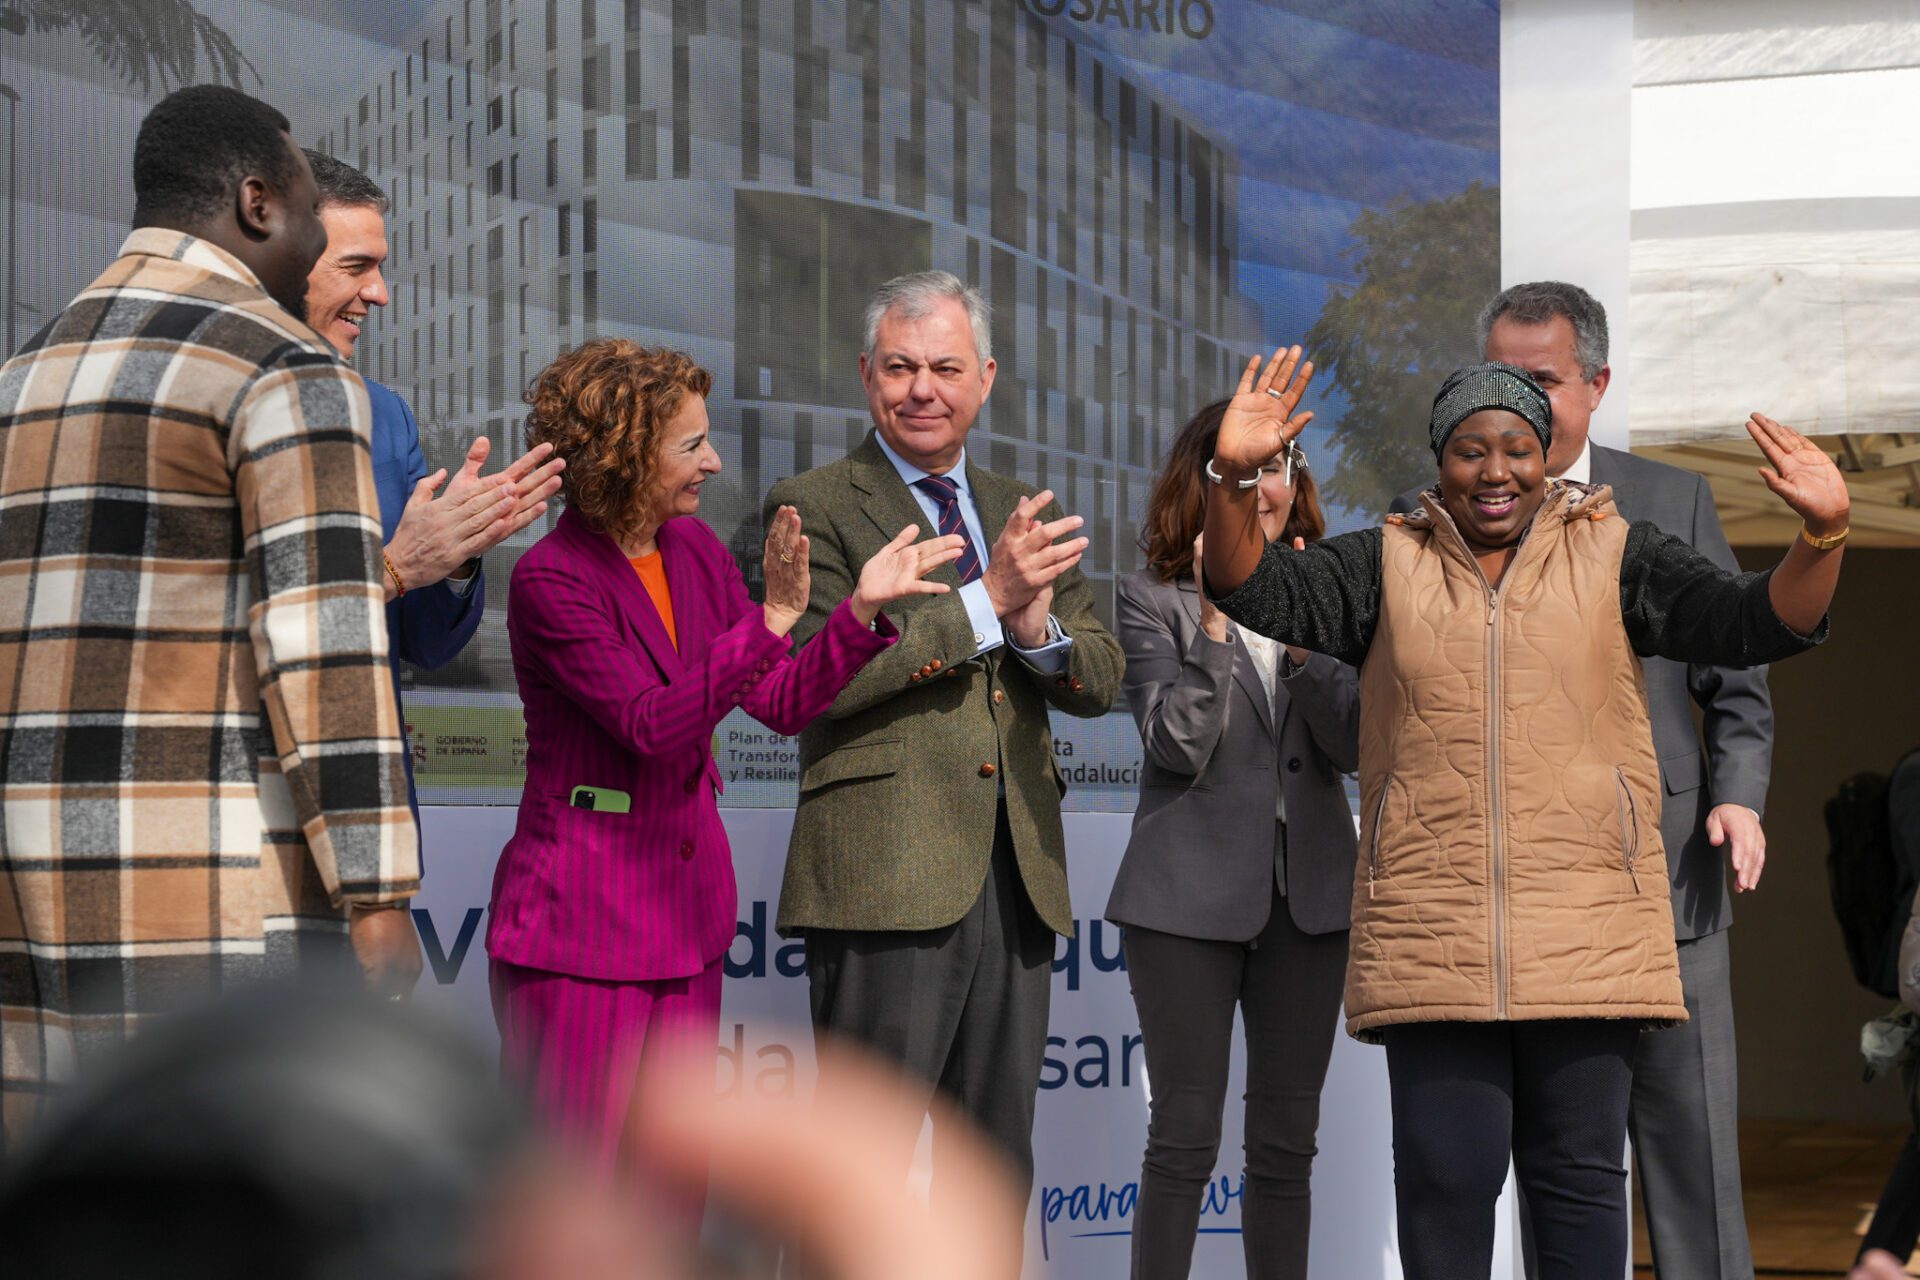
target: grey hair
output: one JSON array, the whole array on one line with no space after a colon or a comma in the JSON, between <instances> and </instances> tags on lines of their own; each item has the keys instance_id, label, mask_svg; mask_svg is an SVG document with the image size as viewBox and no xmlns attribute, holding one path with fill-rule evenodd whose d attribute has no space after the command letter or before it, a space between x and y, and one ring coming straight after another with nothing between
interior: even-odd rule
<instances>
[{"instance_id":1,"label":"grey hair","mask_svg":"<svg viewBox=\"0 0 1920 1280\"><path fill-rule=\"evenodd\" d=\"M897 276L880 285L874 292L864 313L864 352L870 361L876 348L879 325L889 312L897 309L903 319L918 319L930 314L936 305L945 300L959 301L966 309L973 334L977 357L983 366L991 357L991 321L990 308L978 290L948 271L934 270Z\"/></svg>"},{"instance_id":2,"label":"grey hair","mask_svg":"<svg viewBox=\"0 0 1920 1280\"><path fill-rule=\"evenodd\" d=\"M1600 302L1580 286L1558 281L1537 281L1514 285L1501 292L1480 312L1476 324L1478 344L1483 352L1494 324L1504 317L1526 325L1546 324L1556 317L1565 317L1574 329L1576 355L1580 362L1583 378L1591 382L1608 363L1609 335L1606 311Z\"/></svg>"},{"instance_id":3,"label":"grey hair","mask_svg":"<svg viewBox=\"0 0 1920 1280\"><path fill-rule=\"evenodd\" d=\"M310 148L303 148L319 193L319 206L372 207L383 215L390 210L390 199L381 187L360 170L337 159Z\"/></svg>"}]
</instances>

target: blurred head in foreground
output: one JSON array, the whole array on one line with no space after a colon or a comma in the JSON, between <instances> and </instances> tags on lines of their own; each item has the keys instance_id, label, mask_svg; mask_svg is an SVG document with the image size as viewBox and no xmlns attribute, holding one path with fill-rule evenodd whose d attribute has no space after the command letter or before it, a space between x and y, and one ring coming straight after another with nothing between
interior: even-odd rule
<instances>
[{"instance_id":1,"label":"blurred head in foreground","mask_svg":"<svg viewBox=\"0 0 1920 1280\"><path fill-rule=\"evenodd\" d=\"M706 1280L714 1275L686 1240L647 1214L630 1189L612 1188L542 1149L521 1103L502 1089L492 1057L414 1006L381 1002L357 993L314 995L283 990L169 1021L129 1043L122 1058L69 1093L0 1182L0 1233L8 1276L161 1280L455 1280ZM629 1135L650 1184L663 1191L710 1176L715 1197L754 1235L801 1249L822 1277L914 1274L918 1280L1013 1280L1019 1273L1021 1206L989 1149L948 1122L963 1170L931 1207L911 1195L901 1176L901 1135L919 1126L918 1095L878 1066L835 1063L834 1086L810 1101L719 1098L709 1065L643 1075Z\"/></svg>"}]
</instances>

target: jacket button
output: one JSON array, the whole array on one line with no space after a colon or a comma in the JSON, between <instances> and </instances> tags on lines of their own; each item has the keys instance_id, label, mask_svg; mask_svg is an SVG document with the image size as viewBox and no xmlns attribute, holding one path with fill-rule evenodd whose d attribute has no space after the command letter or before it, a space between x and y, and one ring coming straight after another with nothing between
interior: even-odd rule
<instances>
[{"instance_id":1,"label":"jacket button","mask_svg":"<svg viewBox=\"0 0 1920 1280\"><path fill-rule=\"evenodd\" d=\"M695 852L695 847L692 841L688 840L684 840L680 846L679 852L681 857L685 860L691 860Z\"/></svg>"},{"instance_id":2,"label":"jacket button","mask_svg":"<svg viewBox=\"0 0 1920 1280\"><path fill-rule=\"evenodd\" d=\"M763 673L769 669L769 663L764 659L758 663L757 670Z\"/></svg>"},{"instance_id":3,"label":"jacket button","mask_svg":"<svg viewBox=\"0 0 1920 1280\"><path fill-rule=\"evenodd\" d=\"M979 776L983 778L992 778L997 772L997 768L995 764L989 762L980 764L978 771Z\"/></svg>"},{"instance_id":4,"label":"jacket button","mask_svg":"<svg viewBox=\"0 0 1920 1280\"><path fill-rule=\"evenodd\" d=\"M929 662L929 668L934 671L940 670L943 665L942 660L936 657Z\"/></svg>"},{"instance_id":5,"label":"jacket button","mask_svg":"<svg viewBox=\"0 0 1920 1280\"><path fill-rule=\"evenodd\" d=\"M1303 768L1303 762L1299 757L1289 758L1286 768L1290 772L1297 773Z\"/></svg>"},{"instance_id":6,"label":"jacket button","mask_svg":"<svg viewBox=\"0 0 1920 1280\"><path fill-rule=\"evenodd\" d=\"M1073 692L1081 692L1084 688L1082 681L1077 678L1073 678L1070 683L1070 687Z\"/></svg>"},{"instance_id":7,"label":"jacket button","mask_svg":"<svg viewBox=\"0 0 1920 1280\"><path fill-rule=\"evenodd\" d=\"M996 689L992 695L992 700L995 705L1002 704L1005 699L1004 691Z\"/></svg>"},{"instance_id":8,"label":"jacket button","mask_svg":"<svg viewBox=\"0 0 1920 1280\"><path fill-rule=\"evenodd\" d=\"M913 672L909 677L910 682L919 682L923 677L922 673L918 672Z\"/></svg>"},{"instance_id":9,"label":"jacket button","mask_svg":"<svg viewBox=\"0 0 1920 1280\"><path fill-rule=\"evenodd\" d=\"M686 793L691 794L695 792L702 775L697 772L689 776L684 785Z\"/></svg>"}]
</instances>

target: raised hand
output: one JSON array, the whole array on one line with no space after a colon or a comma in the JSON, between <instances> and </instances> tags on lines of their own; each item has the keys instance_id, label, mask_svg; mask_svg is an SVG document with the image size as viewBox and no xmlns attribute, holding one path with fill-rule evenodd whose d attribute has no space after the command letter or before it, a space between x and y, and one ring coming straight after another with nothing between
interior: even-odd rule
<instances>
[{"instance_id":1,"label":"raised hand","mask_svg":"<svg viewBox=\"0 0 1920 1280\"><path fill-rule=\"evenodd\" d=\"M1745 426L1770 464L1758 470L1766 485L1800 516L1813 536L1823 537L1842 532L1849 526L1850 499L1844 478L1831 458L1802 434L1755 411Z\"/></svg>"},{"instance_id":2,"label":"raised hand","mask_svg":"<svg viewBox=\"0 0 1920 1280\"><path fill-rule=\"evenodd\" d=\"M782 505L776 512L768 531L763 559L765 626L776 635L786 635L805 612L810 592L809 540L801 531L801 521L796 509L790 505Z\"/></svg>"},{"instance_id":3,"label":"raised hand","mask_svg":"<svg viewBox=\"0 0 1920 1280\"><path fill-rule=\"evenodd\" d=\"M1223 417L1214 452L1215 467L1224 477L1230 469L1234 474L1229 479L1243 479L1253 474L1297 435L1314 416L1312 412L1294 414L1312 379L1314 367L1311 361L1301 362L1301 347L1278 348L1263 369L1257 356L1250 360Z\"/></svg>"},{"instance_id":4,"label":"raised hand","mask_svg":"<svg viewBox=\"0 0 1920 1280\"><path fill-rule=\"evenodd\" d=\"M1030 603L1034 595L1080 561L1090 541L1084 536L1056 544L1055 540L1081 527L1085 521L1079 516L1066 516L1050 522L1040 522L1037 515L1054 499L1052 491L1044 490L1018 502L990 551L988 564L982 579L996 615L1004 620Z\"/></svg>"},{"instance_id":5,"label":"raised hand","mask_svg":"<svg viewBox=\"0 0 1920 1280\"><path fill-rule=\"evenodd\" d=\"M850 606L860 622L870 624L885 605L908 595L945 593L951 591L949 584L925 581L925 575L938 566L957 560L963 551L964 541L958 534L935 537L915 543L919 528L911 524L866 562L850 599Z\"/></svg>"}]
</instances>

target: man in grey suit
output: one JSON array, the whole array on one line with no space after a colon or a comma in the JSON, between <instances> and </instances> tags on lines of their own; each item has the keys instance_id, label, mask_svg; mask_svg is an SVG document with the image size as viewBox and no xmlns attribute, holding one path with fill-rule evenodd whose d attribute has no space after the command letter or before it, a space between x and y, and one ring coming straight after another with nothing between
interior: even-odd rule
<instances>
[{"instance_id":1,"label":"man in grey suit","mask_svg":"<svg viewBox=\"0 0 1920 1280\"><path fill-rule=\"evenodd\" d=\"M1085 718L1104 714L1117 692L1122 664L1118 643L1094 615L1092 592L1076 566L1088 542L1046 494L969 462L965 439L990 391L994 373L986 305L976 290L944 271L902 276L881 286L868 308L861 373L876 430L845 458L775 485L766 507L795 506L809 541L812 600L794 635L803 644L821 628L867 557L911 523L967 537L961 558L931 575L954 590L888 607L900 639L865 666L800 738L801 783L777 925L807 938L812 1012L817 1034L852 1039L880 1052L957 1103L1006 1153L1025 1190L1032 1177L1031 1130L1046 1037L1054 934L1072 934L1059 800L1066 789L1053 759L1048 706Z\"/></svg>"},{"instance_id":2,"label":"man in grey suit","mask_svg":"<svg viewBox=\"0 0 1920 1280\"><path fill-rule=\"evenodd\" d=\"M1739 890L1757 887L1766 855L1761 816L1770 775L1773 717L1764 668L1738 670L1686 665L1653 657L1644 661L1647 695L1664 790L1662 834L1672 875L1672 902L1689 1023L1642 1035L1635 1065L1629 1127L1657 1275L1673 1280L1750 1280L1754 1273L1745 1222L1738 1160L1736 1060L1727 935L1731 915L1721 854L1728 854ZM1520 284L1503 291L1482 312L1477 323L1485 356L1529 371L1552 399L1554 432L1546 468L1550 476L1610 486L1619 511L1628 521L1647 520L1688 542L1723 568L1738 570L1703 477L1588 441L1589 422L1609 383L1607 320L1600 302L1575 285L1549 281ZM1418 490L1395 499L1394 511L1413 510ZM1695 730L1694 703L1702 710L1701 730Z\"/></svg>"}]
</instances>

